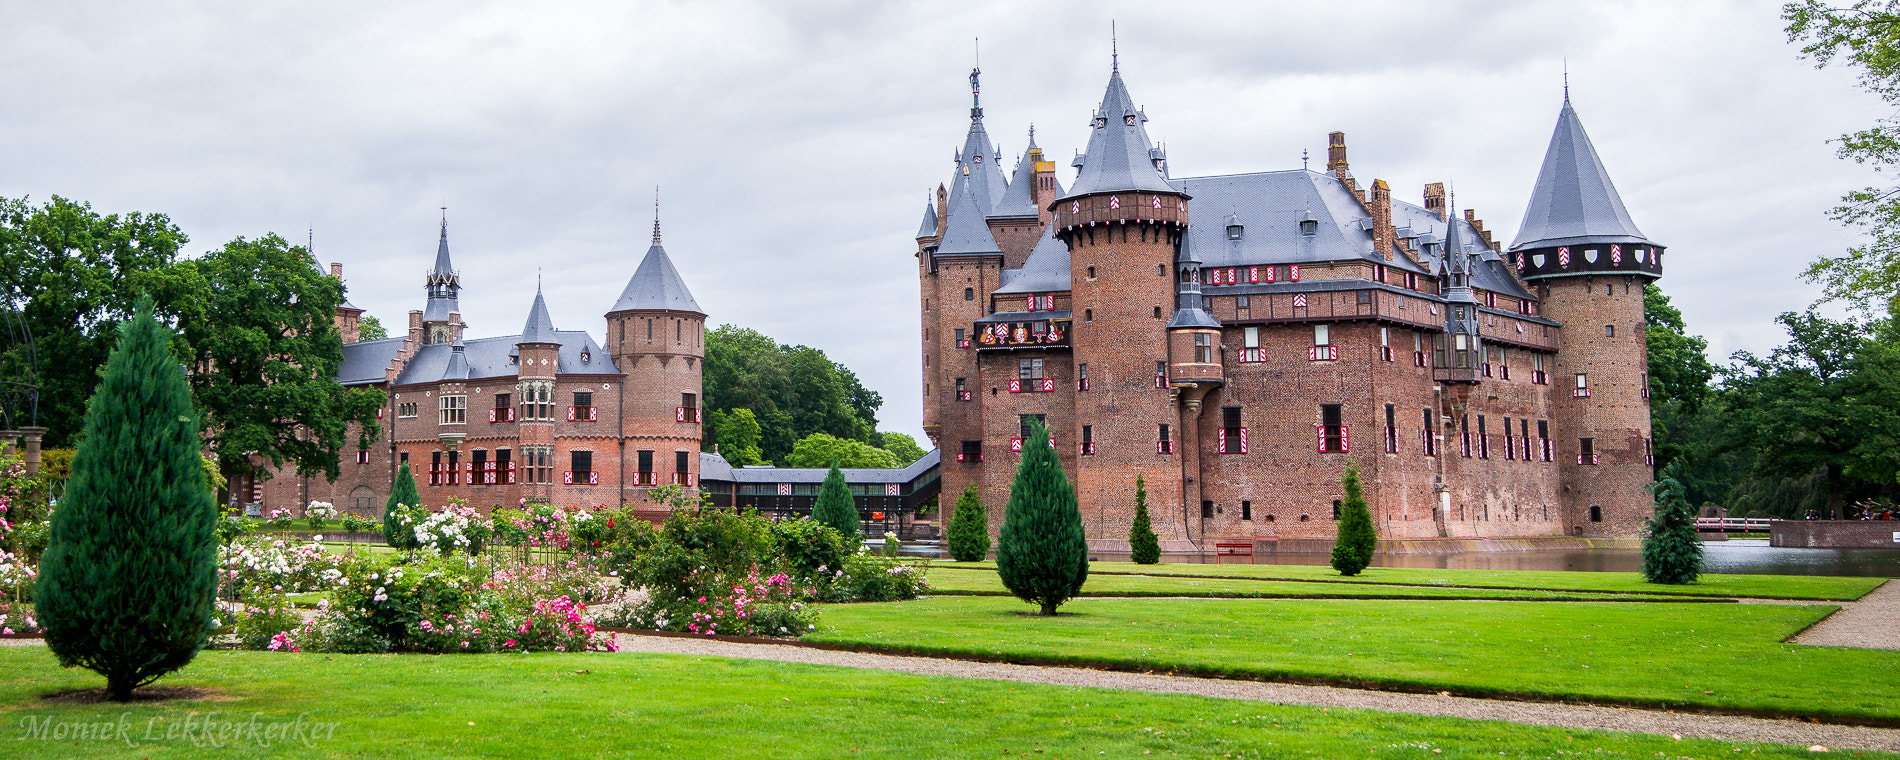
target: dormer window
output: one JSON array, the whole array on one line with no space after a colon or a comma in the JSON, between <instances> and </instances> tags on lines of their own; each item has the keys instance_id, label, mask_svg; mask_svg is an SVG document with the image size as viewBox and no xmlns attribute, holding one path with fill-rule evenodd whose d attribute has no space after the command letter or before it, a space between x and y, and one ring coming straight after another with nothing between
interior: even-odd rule
<instances>
[{"instance_id":1,"label":"dormer window","mask_svg":"<svg viewBox=\"0 0 1900 760\"><path fill-rule=\"evenodd\" d=\"M1107 121L1105 116L1098 116L1096 120L1096 126L1099 128L1106 126Z\"/></svg>"},{"instance_id":2,"label":"dormer window","mask_svg":"<svg viewBox=\"0 0 1900 760\"><path fill-rule=\"evenodd\" d=\"M1244 227L1237 223L1231 223L1226 228L1227 238L1232 241L1237 241L1242 239L1244 231Z\"/></svg>"},{"instance_id":3,"label":"dormer window","mask_svg":"<svg viewBox=\"0 0 1900 760\"><path fill-rule=\"evenodd\" d=\"M1125 125L1132 126L1136 125L1136 115L1132 114L1126 114L1124 118Z\"/></svg>"},{"instance_id":4,"label":"dormer window","mask_svg":"<svg viewBox=\"0 0 1900 760\"><path fill-rule=\"evenodd\" d=\"M583 351L580 355L580 361L585 362L590 361L590 352Z\"/></svg>"},{"instance_id":5,"label":"dormer window","mask_svg":"<svg viewBox=\"0 0 1900 760\"><path fill-rule=\"evenodd\" d=\"M1318 227L1317 220L1307 219L1301 221L1299 227L1301 235L1309 237L1316 235Z\"/></svg>"}]
</instances>

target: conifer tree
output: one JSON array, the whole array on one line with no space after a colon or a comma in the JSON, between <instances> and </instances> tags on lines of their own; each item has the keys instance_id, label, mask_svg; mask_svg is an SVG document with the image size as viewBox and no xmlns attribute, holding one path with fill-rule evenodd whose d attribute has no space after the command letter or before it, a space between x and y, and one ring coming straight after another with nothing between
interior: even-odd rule
<instances>
[{"instance_id":1,"label":"conifer tree","mask_svg":"<svg viewBox=\"0 0 1900 760\"><path fill-rule=\"evenodd\" d=\"M1024 441L1024 451L1006 508L997 554L998 572L1005 586L1020 599L1039 605L1041 615L1055 615L1058 606L1079 593L1088 575L1088 551L1075 491L1067 479L1051 445L1048 430L1036 421Z\"/></svg>"},{"instance_id":2,"label":"conifer tree","mask_svg":"<svg viewBox=\"0 0 1900 760\"><path fill-rule=\"evenodd\" d=\"M815 521L835 529L855 546L860 540L859 515L845 479L835 460L818 492L812 515Z\"/></svg>"},{"instance_id":3,"label":"conifer tree","mask_svg":"<svg viewBox=\"0 0 1900 760\"><path fill-rule=\"evenodd\" d=\"M124 324L87 410L83 435L59 509L54 513L48 547L41 561L36 603L48 646L64 667L83 666L105 676L111 700L129 701L133 690L190 663L213 633L217 583L216 505L203 470L199 422L185 375L169 348L173 334L154 318L151 299L141 297L132 320Z\"/></svg>"},{"instance_id":4,"label":"conifer tree","mask_svg":"<svg viewBox=\"0 0 1900 760\"><path fill-rule=\"evenodd\" d=\"M1654 513L1645 526L1642 572L1648 582L1663 584L1687 584L1695 581L1701 572L1704 548L1696 534L1693 509L1684 497L1684 488L1678 479L1680 471L1679 462L1667 466L1653 487L1655 502Z\"/></svg>"},{"instance_id":5,"label":"conifer tree","mask_svg":"<svg viewBox=\"0 0 1900 760\"><path fill-rule=\"evenodd\" d=\"M1332 567L1345 576L1355 576L1369 565L1376 549L1377 535L1364 495L1356 466L1348 464L1342 479L1345 495L1341 507L1331 559Z\"/></svg>"},{"instance_id":6,"label":"conifer tree","mask_svg":"<svg viewBox=\"0 0 1900 760\"><path fill-rule=\"evenodd\" d=\"M1148 511L1144 477L1138 474L1136 485L1136 508L1129 535L1132 562L1140 564L1158 564L1160 557L1160 550L1157 536L1152 529L1151 518Z\"/></svg>"},{"instance_id":7,"label":"conifer tree","mask_svg":"<svg viewBox=\"0 0 1900 760\"><path fill-rule=\"evenodd\" d=\"M954 560L961 562L980 561L987 558L991 544L987 526L987 517L984 506L981 502L975 485L970 485L959 497L946 530L947 548Z\"/></svg>"},{"instance_id":8,"label":"conifer tree","mask_svg":"<svg viewBox=\"0 0 1900 760\"><path fill-rule=\"evenodd\" d=\"M387 500L383 520L383 534L388 544L395 548L415 548L413 525L404 525L399 518L406 511L413 511L422 505L413 475L407 463L403 463L399 466L391 494Z\"/></svg>"}]
</instances>

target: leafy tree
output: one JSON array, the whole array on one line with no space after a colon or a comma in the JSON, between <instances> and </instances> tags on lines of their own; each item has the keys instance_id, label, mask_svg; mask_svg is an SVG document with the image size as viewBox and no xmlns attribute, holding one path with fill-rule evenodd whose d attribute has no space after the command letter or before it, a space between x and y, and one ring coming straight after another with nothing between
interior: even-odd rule
<instances>
[{"instance_id":1,"label":"leafy tree","mask_svg":"<svg viewBox=\"0 0 1900 760\"><path fill-rule=\"evenodd\" d=\"M414 477L407 463L401 463L398 468L396 479L386 503L382 529L386 540L390 546L397 548L416 548L413 526L405 526L399 518L406 512L410 512L422 506Z\"/></svg>"},{"instance_id":2,"label":"leafy tree","mask_svg":"<svg viewBox=\"0 0 1900 760\"><path fill-rule=\"evenodd\" d=\"M724 412L713 410L709 413L709 421L716 432L714 439L720 454L732 465L756 465L764 463L759 445L761 429L756 417L751 409L739 408Z\"/></svg>"},{"instance_id":3,"label":"leafy tree","mask_svg":"<svg viewBox=\"0 0 1900 760\"><path fill-rule=\"evenodd\" d=\"M872 443L879 448L892 453L896 458L899 467L907 466L922 458L927 452L917 443L916 439L906 434L888 431L884 431L874 434Z\"/></svg>"},{"instance_id":4,"label":"leafy tree","mask_svg":"<svg viewBox=\"0 0 1900 760\"><path fill-rule=\"evenodd\" d=\"M812 514L812 519L835 530L847 539L855 543L859 538L859 515L845 479L837 464L833 463L818 493Z\"/></svg>"},{"instance_id":5,"label":"leafy tree","mask_svg":"<svg viewBox=\"0 0 1900 760\"><path fill-rule=\"evenodd\" d=\"M959 498L946 529L947 550L956 561L963 562L980 561L987 558L991 544L987 526L987 515L974 484L966 488Z\"/></svg>"},{"instance_id":6,"label":"leafy tree","mask_svg":"<svg viewBox=\"0 0 1900 760\"><path fill-rule=\"evenodd\" d=\"M1069 482L1049 441L1049 433L1040 421L1033 422L1006 509L997 552L997 568L1004 585L1019 598L1039 606L1041 615L1054 616L1061 604L1079 593L1088 575L1088 550L1075 490Z\"/></svg>"},{"instance_id":7,"label":"leafy tree","mask_svg":"<svg viewBox=\"0 0 1900 760\"><path fill-rule=\"evenodd\" d=\"M1900 474L1900 329L1892 318L1869 324L1826 319L1811 311L1804 314L1785 313L1777 319L1789 330L1790 342L1765 358L1739 352L1736 364L1727 370L1725 398L1732 410L1728 432L1734 444L1754 451L1753 476L1760 478L1819 478L1827 494L1827 515L1840 520L1845 504L1870 495L1892 492Z\"/></svg>"},{"instance_id":8,"label":"leafy tree","mask_svg":"<svg viewBox=\"0 0 1900 760\"><path fill-rule=\"evenodd\" d=\"M725 324L707 335L704 386L706 409L721 412L744 408L752 410L761 428L760 446L763 459L784 465L796 442L814 433L825 433L838 438L869 443L876 426L876 410L883 404L880 395L863 387L854 373L829 359L822 351L804 346L783 345L756 331ZM718 439L717 423L707 437L709 442Z\"/></svg>"},{"instance_id":9,"label":"leafy tree","mask_svg":"<svg viewBox=\"0 0 1900 760\"><path fill-rule=\"evenodd\" d=\"M1654 514L1645 524L1642 571L1648 583L1683 584L1694 582L1701 572L1703 548L1694 528L1695 511L1683 496L1683 487L1674 477L1676 468L1667 468L1652 487L1655 498Z\"/></svg>"},{"instance_id":10,"label":"leafy tree","mask_svg":"<svg viewBox=\"0 0 1900 760\"><path fill-rule=\"evenodd\" d=\"M217 575L216 507L201 466L199 429L186 380L169 348L172 333L155 320L150 300L141 300L105 365L99 389L89 405L83 439L60 507L53 516L49 546L41 561L36 603L49 647L65 667L83 666L105 676L111 700L128 701L133 690L190 663L212 634Z\"/></svg>"},{"instance_id":11,"label":"leafy tree","mask_svg":"<svg viewBox=\"0 0 1900 760\"><path fill-rule=\"evenodd\" d=\"M1336 536L1331 558L1331 566L1344 576L1356 576L1369 565L1376 549L1377 535L1363 491L1357 467L1349 464L1346 468L1342 481L1345 493L1336 530Z\"/></svg>"},{"instance_id":12,"label":"leafy tree","mask_svg":"<svg viewBox=\"0 0 1900 760\"><path fill-rule=\"evenodd\" d=\"M861 441L842 439L823 433L814 433L800 440L784 460L788 467L823 467L828 465L855 468L895 468L901 466L896 456L889 451L875 447Z\"/></svg>"},{"instance_id":13,"label":"leafy tree","mask_svg":"<svg viewBox=\"0 0 1900 760\"><path fill-rule=\"evenodd\" d=\"M1815 0L1798 0L1782 7L1790 42L1802 43L1801 55L1822 67L1839 63L1858 70L1860 85L1891 105L1900 105L1900 3L1893 0L1859 0L1841 8ZM1866 307L1900 296L1900 186L1869 187L1847 193L1831 215L1844 224L1864 229L1870 237L1866 244L1850 248L1843 256L1821 258L1806 272L1810 280L1823 284L1827 297L1845 300ZM1889 118L1838 138L1837 157L1880 168L1900 164L1900 119Z\"/></svg>"},{"instance_id":14,"label":"leafy tree","mask_svg":"<svg viewBox=\"0 0 1900 760\"><path fill-rule=\"evenodd\" d=\"M371 315L363 314L358 323L358 340L365 341L381 340L389 337L387 330L377 318Z\"/></svg>"},{"instance_id":15,"label":"leafy tree","mask_svg":"<svg viewBox=\"0 0 1900 760\"><path fill-rule=\"evenodd\" d=\"M1157 564L1160 559L1160 550L1157 536L1152 528L1151 519L1147 506L1147 499L1144 476L1138 474L1136 484L1136 494L1135 511L1129 534L1132 561L1139 564Z\"/></svg>"},{"instance_id":16,"label":"leafy tree","mask_svg":"<svg viewBox=\"0 0 1900 760\"><path fill-rule=\"evenodd\" d=\"M301 475L322 473L333 480L339 474L339 455L351 422L359 426L359 445L368 446L378 434L376 411L385 403L382 390L344 387L335 380L342 358L342 341L334 326L334 311L344 298L341 281L316 271L308 253L273 234L252 241L240 238L198 259L181 263L186 297L178 303L184 340L191 350L193 395L206 417L209 441L227 478L254 474L253 454L278 467L289 461Z\"/></svg>"},{"instance_id":17,"label":"leafy tree","mask_svg":"<svg viewBox=\"0 0 1900 760\"><path fill-rule=\"evenodd\" d=\"M131 317L138 293L152 294L160 318L174 314L175 293L173 265L188 237L163 214L98 214L89 205L56 196L38 207L23 199L0 199L0 297L18 306L35 342L40 390L39 424L48 428L43 444L48 448L73 447L84 424L86 404L100 380L99 370L118 340L118 325ZM12 364L18 357L0 357L0 363Z\"/></svg>"}]
</instances>

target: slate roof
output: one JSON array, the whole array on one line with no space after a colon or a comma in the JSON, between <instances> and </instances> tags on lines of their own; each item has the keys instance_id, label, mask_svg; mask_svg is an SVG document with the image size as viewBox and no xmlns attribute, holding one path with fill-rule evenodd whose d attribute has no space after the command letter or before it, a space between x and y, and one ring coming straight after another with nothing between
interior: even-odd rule
<instances>
[{"instance_id":1,"label":"slate roof","mask_svg":"<svg viewBox=\"0 0 1900 760\"><path fill-rule=\"evenodd\" d=\"M449 344L432 344L421 346L395 382L399 385L431 383L449 379L482 379L518 376L517 367L509 359L522 336L510 335L465 341L462 362L466 377L451 378L457 370L452 365L453 346ZM555 336L559 345L557 375L579 375L616 376L621 374L604 351L584 331L556 331ZM346 370L349 366L350 346L346 346ZM380 382L380 371L388 365L386 361L376 368ZM583 352L590 355L585 363L580 359ZM357 346L373 344L350 344Z\"/></svg>"},{"instance_id":2,"label":"slate roof","mask_svg":"<svg viewBox=\"0 0 1900 760\"><path fill-rule=\"evenodd\" d=\"M1204 309L1205 299L1201 291L1200 280L1198 276L1188 281L1177 284L1176 307L1166 328L1220 327L1221 323ZM1185 264L1191 269L1198 269L1201 263L1198 259L1190 239L1184 238L1176 258L1178 263Z\"/></svg>"},{"instance_id":3,"label":"slate roof","mask_svg":"<svg viewBox=\"0 0 1900 760\"><path fill-rule=\"evenodd\" d=\"M1557 123L1516 238L1510 247L1513 251L1528 248L1567 245L1590 242L1607 243L1650 243L1633 223L1566 93Z\"/></svg>"},{"instance_id":4,"label":"slate roof","mask_svg":"<svg viewBox=\"0 0 1900 760\"><path fill-rule=\"evenodd\" d=\"M1016 273L1008 276L1004 284L993 292L999 294L1032 293L1045 293L1071 290L1071 255L1068 246L1054 236L1054 226L1047 227L1020 269L1004 271Z\"/></svg>"},{"instance_id":5,"label":"slate roof","mask_svg":"<svg viewBox=\"0 0 1900 760\"><path fill-rule=\"evenodd\" d=\"M957 168L951 190L952 198L963 188L970 188L980 214L986 216L1003 201L1008 186L1000 165L1000 158L987 135L979 112L974 114L964 147L957 155Z\"/></svg>"},{"instance_id":6,"label":"slate roof","mask_svg":"<svg viewBox=\"0 0 1900 760\"><path fill-rule=\"evenodd\" d=\"M1458 217L1454 221L1458 228L1458 237L1472 246L1476 258L1473 263L1471 284L1477 288L1521 298L1536 298L1519 281L1504 260L1482 242L1482 237L1472 224ZM1437 213L1412 204L1394 199L1393 204L1393 224L1397 227L1410 227L1419 237L1421 259L1425 261L1432 274L1442 274L1444 245L1448 224L1438 218ZM1405 256L1396 253L1394 263Z\"/></svg>"},{"instance_id":7,"label":"slate roof","mask_svg":"<svg viewBox=\"0 0 1900 760\"><path fill-rule=\"evenodd\" d=\"M430 295L426 303L423 318L425 322L443 322L448 320L450 312L459 312L457 294L459 290L459 283L452 266L446 233L446 220L441 227L438 249L434 265L429 273L428 280ZM437 296L438 291L436 287L439 283L445 296Z\"/></svg>"},{"instance_id":8,"label":"slate roof","mask_svg":"<svg viewBox=\"0 0 1900 760\"><path fill-rule=\"evenodd\" d=\"M469 379L470 369L466 360L465 343L459 338L451 345L447 365L440 379L446 381L454 380L459 381Z\"/></svg>"},{"instance_id":9,"label":"slate roof","mask_svg":"<svg viewBox=\"0 0 1900 760\"><path fill-rule=\"evenodd\" d=\"M995 208L991 210L989 217L1035 217L1039 215L1034 198L1035 157L1040 156L1040 151L1035 143L1032 129L1030 136L1028 146L1018 163L1004 196Z\"/></svg>"},{"instance_id":10,"label":"slate roof","mask_svg":"<svg viewBox=\"0 0 1900 760\"><path fill-rule=\"evenodd\" d=\"M947 219L944 235L937 247L937 255L964 255L1001 254L1000 248L995 241L985 220L985 215L968 186L959 185L957 189L953 189L946 213Z\"/></svg>"},{"instance_id":11,"label":"slate roof","mask_svg":"<svg viewBox=\"0 0 1900 760\"><path fill-rule=\"evenodd\" d=\"M347 386L381 383L385 380L385 371L398 354L405 338L388 338L379 340L351 343L343 345L343 362L339 365L338 382Z\"/></svg>"},{"instance_id":12,"label":"slate roof","mask_svg":"<svg viewBox=\"0 0 1900 760\"><path fill-rule=\"evenodd\" d=\"M1158 153L1145 131L1146 116L1136 108L1116 67L1111 74L1103 99L1091 124L1092 130L1087 149L1081 159L1080 173L1065 198L1103 192L1138 190L1161 192L1176 192L1153 162Z\"/></svg>"},{"instance_id":13,"label":"slate roof","mask_svg":"<svg viewBox=\"0 0 1900 760\"><path fill-rule=\"evenodd\" d=\"M704 313L691 294L655 234L655 239L610 312L633 310L659 310Z\"/></svg>"},{"instance_id":14,"label":"slate roof","mask_svg":"<svg viewBox=\"0 0 1900 760\"><path fill-rule=\"evenodd\" d=\"M702 481L711 480L744 483L822 483L830 470L825 468L732 467L722 456L709 452L700 452L700 477ZM941 464L941 449L933 449L918 460L902 468L892 469L866 468L840 468L848 484L877 483L909 483L922 477Z\"/></svg>"},{"instance_id":15,"label":"slate roof","mask_svg":"<svg viewBox=\"0 0 1900 760\"><path fill-rule=\"evenodd\" d=\"M1400 254L1389 261L1374 255L1370 219L1350 190L1334 175L1300 170L1171 179L1170 183L1190 196L1188 242L1207 268L1360 259L1385 264L1402 271L1427 272ZM1230 240L1226 227L1236 222L1243 227L1240 240ZM1301 222L1308 219L1317 222L1314 235L1301 235Z\"/></svg>"},{"instance_id":16,"label":"slate roof","mask_svg":"<svg viewBox=\"0 0 1900 760\"><path fill-rule=\"evenodd\" d=\"M916 238L920 239L935 236L937 232L937 216L935 204L931 202L927 202L925 211Z\"/></svg>"},{"instance_id":17,"label":"slate roof","mask_svg":"<svg viewBox=\"0 0 1900 760\"><path fill-rule=\"evenodd\" d=\"M537 291L519 341L521 343L557 343L555 328L552 323L539 283L537 283Z\"/></svg>"}]
</instances>

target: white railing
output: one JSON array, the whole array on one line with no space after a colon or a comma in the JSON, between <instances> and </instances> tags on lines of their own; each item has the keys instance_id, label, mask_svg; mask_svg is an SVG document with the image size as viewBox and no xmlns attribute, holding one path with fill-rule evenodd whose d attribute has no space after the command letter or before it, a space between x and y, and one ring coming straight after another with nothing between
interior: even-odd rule
<instances>
[{"instance_id":1,"label":"white railing","mask_svg":"<svg viewBox=\"0 0 1900 760\"><path fill-rule=\"evenodd\" d=\"M1697 530L1718 531L1735 531L1758 532L1769 531L1771 520L1763 518L1724 518L1702 517L1695 520Z\"/></svg>"}]
</instances>

